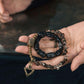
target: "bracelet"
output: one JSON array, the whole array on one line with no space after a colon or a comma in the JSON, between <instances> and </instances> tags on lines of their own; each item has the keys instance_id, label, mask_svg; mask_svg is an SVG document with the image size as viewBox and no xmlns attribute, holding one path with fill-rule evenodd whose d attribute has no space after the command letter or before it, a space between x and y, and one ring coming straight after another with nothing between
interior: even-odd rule
<instances>
[{"instance_id":1,"label":"bracelet","mask_svg":"<svg viewBox=\"0 0 84 84\"><path fill-rule=\"evenodd\" d=\"M27 43L29 50L29 54L30 58L29 67L26 68L25 66L24 69L26 76L29 76L34 73L35 70L32 69L32 63L36 64L38 67L40 65L46 68L51 70L55 69L59 70L59 68L63 66L67 60L67 55L66 57L67 52L66 41L64 35L64 33L59 32L61 31L55 30L49 30L41 32L35 34L33 37L34 38L29 38L28 45ZM55 52L52 52L46 53L39 48L39 41L46 36L49 37L55 40L55 46L54 47L58 48L56 47L60 48ZM34 60L36 59L32 57L32 48L34 48L37 53L37 54L41 56L41 58L45 58L49 59L62 55L64 55L64 60L62 61L58 64L53 66L53 65L48 64ZM31 70L28 74L27 70Z\"/></svg>"},{"instance_id":2,"label":"bracelet","mask_svg":"<svg viewBox=\"0 0 84 84\"><path fill-rule=\"evenodd\" d=\"M66 49L67 49L65 45L66 45L66 41L64 37L64 34L59 31L55 30L57 31L54 32L50 31L52 32L46 31L48 32L43 31L45 32L39 32L38 35L35 40L34 47L34 48L39 55L43 58L46 57L47 58L51 58L61 55L66 55L67 51ZM58 43L59 50L58 50L55 52L46 53L39 48L39 41L44 37L46 36L49 37L54 38L56 43Z\"/></svg>"}]
</instances>

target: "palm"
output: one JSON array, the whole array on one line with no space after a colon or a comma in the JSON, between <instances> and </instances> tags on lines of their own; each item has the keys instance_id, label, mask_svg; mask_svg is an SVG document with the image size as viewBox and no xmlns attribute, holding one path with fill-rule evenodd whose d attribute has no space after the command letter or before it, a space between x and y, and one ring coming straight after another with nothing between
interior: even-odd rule
<instances>
[{"instance_id":1,"label":"palm","mask_svg":"<svg viewBox=\"0 0 84 84\"><path fill-rule=\"evenodd\" d=\"M80 56L82 52L84 52L83 48L84 50L84 31L83 33L84 29L83 26L84 28L84 22L80 22L80 23L75 24L66 28L61 29L60 31L65 34L66 42L67 40L67 44L68 50L67 48L68 52L67 54L68 56L68 62L70 62L76 58L76 57ZM42 39L43 40L39 42L40 46L40 48L44 50L46 52L56 51L56 50L54 47L53 49L54 43L53 41L49 41L49 38L45 37L46 38ZM45 63L48 63L52 65L58 64L62 59L63 61L63 56L58 56L60 57L56 57L50 60L44 60ZM28 54L28 47L26 46L18 46L16 49L17 52L19 52L23 53ZM27 43L28 42L28 38L31 37L31 39L34 35L35 34L31 34L29 37L25 36L21 36L19 39L19 41ZM32 53L32 55L38 57L40 57L33 48ZM33 68L36 69L46 69L40 66L33 65ZM25 49L25 50L22 49L26 48ZM27 66L28 68L28 63Z\"/></svg>"}]
</instances>

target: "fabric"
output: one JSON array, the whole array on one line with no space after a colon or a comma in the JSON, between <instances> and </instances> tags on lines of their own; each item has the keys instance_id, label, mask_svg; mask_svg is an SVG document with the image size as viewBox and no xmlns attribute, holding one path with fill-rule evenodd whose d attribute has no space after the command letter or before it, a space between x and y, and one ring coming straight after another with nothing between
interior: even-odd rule
<instances>
[{"instance_id":1,"label":"fabric","mask_svg":"<svg viewBox=\"0 0 84 84\"><path fill-rule=\"evenodd\" d=\"M0 54L0 84L84 84L84 66L83 64L80 68L79 66L79 69L74 72L71 72L70 68L70 64L67 65L61 68L59 71L55 70L51 71L52 70L45 70L35 71L34 74L29 77L26 77L23 69L24 67L27 63L29 59L27 55L17 54Z\"/></svg>"}]
</instances>

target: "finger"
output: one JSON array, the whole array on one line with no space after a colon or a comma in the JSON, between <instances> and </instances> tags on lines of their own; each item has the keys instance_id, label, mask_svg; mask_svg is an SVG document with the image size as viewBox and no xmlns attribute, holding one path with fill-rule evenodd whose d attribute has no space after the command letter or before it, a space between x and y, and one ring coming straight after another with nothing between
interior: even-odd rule
<instances>
[{"instance_id":1,"label":"finger","mask_svg":"<svg viewBox=\"0 0 84 84\"><path fill-rule=\"evenodd\" d=\"M26 35L20 36L18 40L21 42L27 43L30 36L31 38L36 34L31 34L28 36L24 36Z\"/></svg>"},{"instance_id":2,"label":"finger","mask_svg":"<svg viewBox=\"0 0 84 84\"><path fill-rule=\"evenodd\" d=\"M24 35L22 36L20 36L18 40L21 42L27 43L28 41L28 36Z\"/></svg>"},{"instance_id":3,"label":"finger","mask_svg":"<svg viewBox=\"0 0 84 84\"><path fill-rule=\"evenodd\" d=\"M6 23L12 21L13 18L8 16L7 17L3 16L0 15L0 20L2 23Z\"/></svg>"},{"instance_id":4,"label":"finger","mask_svg":"<svg viewBox=\"0 0 84 84\"><path fill-rule=\"evenodd\" d=\"M17 47L16 47L15 51L20 53L29 54L29 50L27 46L19 46ZM33 56L40 57L33 48L32 49L32 54Z\"/></svg>"},{"instance_id":5,"label":"finger","mask_svg":"<svg viewBox=\"0 0 84 84\"><path fill-rule=\"evenodd\" d=\"M14 19L10 17L11 18L5 19L7 18L3 19L5 18L0 18L0 20L2 23L6 23L12 21Z\"/></svg>"},{"instance_id":6,"label":"finger","mask_svg":"<svg viewBox=\"0 0 84 84\"><path fill-rule=\"evenodd\" d=\"M57 57L50 60L41 61L41 62L52 65L53 66L59 64L62 60L63 62L64 56L59 56L61 57ZM40 65L38 67L36 64L32 63L32 69L39 70L43 70L48 69ZM26 68L29 67L29 62L26 66Z\"/></svg>"},{"instance_id":7,"label":"finger","mask_svg":"<svg viewBox=\"0 0 84 84\"><path fill-rule=\"evenodd\" d=\"M73 59L71 66L71 70L74 71L82 64L84 64L84 50L82 51L81 52L81 53Z\"/></svg>"},{"instance_id":8,"label":"finger","mask_svg":"<svg viewBox=\"0 0 84 84\"><path fill-rule=\"evenodd\" d=\"M4 12L4 8L3 5L2 0L0 0L0 13L2 14Z\"/></svg>"},{"instance_id":9,"label":"finger","mask_svg":"<svg viewBox=\"0 0 84 84\"><path fill-rule=\"evenodd\" d=\"M15 51L21 53L25 54L29 54L29 50L28 46L20 46L16 47ZM38 55L36 51L32 48L32 54L33 56L41 58L42 57ZM55 51L57 49L52 48L49 48L45 49L45 51L46 53ZM44 59L45 59L45 58L44 57Z\"/></svg>"}]
</instances>

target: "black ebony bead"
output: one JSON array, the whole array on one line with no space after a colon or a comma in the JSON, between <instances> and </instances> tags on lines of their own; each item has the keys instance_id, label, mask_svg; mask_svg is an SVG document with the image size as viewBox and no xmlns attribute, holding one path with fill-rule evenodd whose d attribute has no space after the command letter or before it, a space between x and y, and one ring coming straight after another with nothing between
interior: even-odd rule
<instances>
[{"instance_id":1,"label":"black ebony bead","mask_svg":"<svg viewBox=\"0 0 84 84\"><path fill-rule=\"evenodd\" d=\"M36 42L39 42L41 38L42 37L38 36L37 35Z\"/></svg>"},{"instance_id":2,"label":"black ebony bead","mask_svg":"<svg viewBox=\"0 0 84 84\"><path fill-rule=\"evenodd\" d=\"M36 43L34 47L36 51L39 50L39 43Z\"/></svg>"},{"instance_id":3,"label":"black ebony bead","mask_svg":"<svg viewBox=\"0 0 84 84\"><path fill-rule=\"evenodd\" d=\"M45 57L46 56L45 52L44 52L39 49L37 52L41 57Z\"/></svg>"},{"instance_id":4,"label":"black ebony bead","mask_svg":"<svg viewBox=\"0 0 84 84\"><path fill-rule=\"evenodd\" d=\"M51 58L55 57L55 53L51 52L51 53L46 54L47 58Z\"/></svg>"},{"instance_id":5,"label":"black ebony bead","mask_svg":"<svg viewBox=\"0 0 84 84\"><path fill-rule=\"evenodd\" d=\"M55 54L57 55L55 56L59 56L61 54L60 50L57 50Z\"/></svg>"},{"instance_id":6,"label":"black ebony bead","mask_svg":"<svg viewBox=\"0 0 84 84\"><path fill-rule=\"evenodd\" d=\"M39 37L43 38L46 34L46 32L39 32L38 35Z\"/></svg>"},{"instance_id":7,"label":"black ebony bead","mask_svg":"<svg viewBox=\"0 0 84 84\"><path fill-rule=\"evenodd\" d=\"M46 32L46 36L51 37L52 37L52 33L50 32Z\"/></svg>"}]
</instances>

